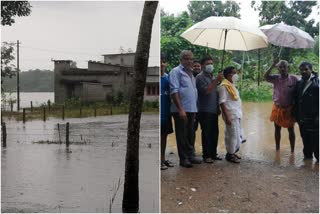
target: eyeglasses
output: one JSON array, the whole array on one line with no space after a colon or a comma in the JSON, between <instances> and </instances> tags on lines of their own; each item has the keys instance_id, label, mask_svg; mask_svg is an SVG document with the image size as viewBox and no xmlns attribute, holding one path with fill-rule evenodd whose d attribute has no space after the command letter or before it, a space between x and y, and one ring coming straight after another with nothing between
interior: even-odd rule
<instances>
[{"instance_id":1,"label":"eyeglasses","mask_svg":"<svg viewBox=\"0 0 320 214\"><path fill-rule=\"evenodd\" d=\"M195 59L191 58L182 58L185 60L189 61L193 61Z\"/></svg>"}]
</instances>

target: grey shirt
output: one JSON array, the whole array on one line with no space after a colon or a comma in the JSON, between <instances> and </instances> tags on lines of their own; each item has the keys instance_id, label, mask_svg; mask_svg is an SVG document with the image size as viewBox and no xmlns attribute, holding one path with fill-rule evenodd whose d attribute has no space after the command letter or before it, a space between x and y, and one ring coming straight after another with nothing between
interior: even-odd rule
<instances>
[{"instance_id":1,"label":"grey shirt","mask_svg":"<svg viewBox=\"0 0 320 214\"><path fill-rule=\"evenodd\" d=\"M209 94L205 94L209 86L215 79L213 76L212 78L203 71L201 73L197 75L196 80L196 84L198 92L198 112L206 112L213 113L217 114L217 111L219 103L218 101L219 99L217 87L215 87Z\"/></svg>"}]
</instances>

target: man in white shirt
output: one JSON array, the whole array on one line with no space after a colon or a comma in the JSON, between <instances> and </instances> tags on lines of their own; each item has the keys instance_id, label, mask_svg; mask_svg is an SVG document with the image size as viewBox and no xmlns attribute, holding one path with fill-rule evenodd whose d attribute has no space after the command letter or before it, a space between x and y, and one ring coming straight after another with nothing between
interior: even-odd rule
<instances>
[{"instance_id":1,"label":"man in white shirt","mask_svg":"<svg viewBox=\"0 0 320 214\"><path fill-rule=\"evenodd\" d=\"M226 156L226 160L235 163L240 163L239 159L242 159L235 153L240 150L241 138L241 124L242 114L241 101L238 90L234 86L235 82L239 79L235 68L230 66L230 67L225 68L223 73L225 78L222 82L219 88L219 103L221 107L222 113L223 118L225 122L225 144L227 152Z\"/></svg>"}]
</instances>

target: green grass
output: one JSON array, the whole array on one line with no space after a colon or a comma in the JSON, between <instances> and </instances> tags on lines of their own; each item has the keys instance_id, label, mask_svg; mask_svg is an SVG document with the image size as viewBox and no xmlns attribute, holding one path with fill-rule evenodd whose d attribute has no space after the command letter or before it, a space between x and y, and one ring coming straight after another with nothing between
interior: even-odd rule
<instances>
[{"instance_id":1,"label":"green grass","mask_svg":"<svg viewBox=\"0 0 320 214\"><path fill-rule=\"evenodd\" d=\"M64 119L71 118L77 118L94 117L94 110L96 107L96 116L116 115L123 114L128 114L129 110L129 106L124 104L119 106L111 106L103 105L105 106L100 105L100 106L93 107L93 105L83 106L80 115L80 106L73 106L65 107ZM25 117L26 121L35 120L43 120L43 107L35 107L31 113L31 108L26 108L26 113ZM46 120L51 117L52 118L62 118L62 106L54 105L49 110L47 105L46 108ZM13 118L19 121L23 120L23 112L16 113L18 112L3 111L2 114L3 117L8 117ZM148 107L144 107L143 110L144 113L156 114L159 113L159 108Z\"/></svg>"},{"instance_id":2,"label":"green grass","mask_svg":"<svg viewBox=\"0 0 320 214\"><path fill-rule=\"evenodd\" d=\"M268 83L264 81L260 82L260 86L258 88L257 82L252 81L248 80L244 80L242 84L241 90L239 90L240 93L241 100L243 101L262 102L268 101L272 101L272 84ZM237 87L239 89L241 84L240 81Z\"/></svg>"}]
</instances>

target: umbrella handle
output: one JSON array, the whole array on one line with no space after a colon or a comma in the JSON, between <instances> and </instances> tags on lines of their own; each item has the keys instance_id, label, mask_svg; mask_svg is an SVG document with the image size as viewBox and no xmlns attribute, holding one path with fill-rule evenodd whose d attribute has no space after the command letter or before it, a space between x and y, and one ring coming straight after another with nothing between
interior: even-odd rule
<instances>
[{"instance_id":1,"label":"umbrella handle","mask_svg":"<svg viewBox=\"0 0 320 214\"><path fill-rule=\"evenodd\" d=\"M221 73L223 70L224 57L225 53L225 49L227 34L228 30L226 28L225 30L225 34L224 45L222 58L221 69Z\"/></svg>"},{"instance_id":2,"label":"umbrella handle","mask_svg":"<svg viewBox=\"0 0 320 214\"><path fill-rule=\"evenodd\" d=\"M225 50L223 50L222 57L221 68L220 72L224 71L223 70L223 68L224 60Z\"/></svg>"},{"instance_id":3,"label":"umbrella handle","mask_svg":"<svg viewBox=\"0 0 320 214\"><path fill-rule=\"evenodd\" d=\"M282 46L281 45L280 50L278 56L279 59L280 57L280 55L282 50Z\"/></svg>"}]
</instances>

